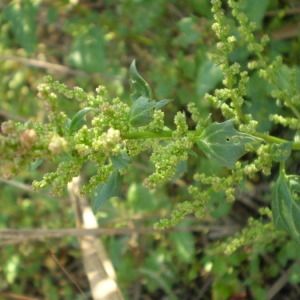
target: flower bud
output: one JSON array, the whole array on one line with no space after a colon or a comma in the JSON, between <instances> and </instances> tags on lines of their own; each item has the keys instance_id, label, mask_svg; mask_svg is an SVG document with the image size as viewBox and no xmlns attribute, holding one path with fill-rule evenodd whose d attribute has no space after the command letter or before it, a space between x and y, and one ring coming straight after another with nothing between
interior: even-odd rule
<instances>
[{"instance_id":1,"label":"flower bud","mask_svg":"<svg viewBox=\"0 0 300 300\"><path fill-rule=\"evenodd\" d=\"M64 138L57 135L56 135L52 137L48 147L48 150L53 154L58 154L62 152L66 149L67 145L67 141Z\"/></svg>"},{"instance_id":2,"label":"flower bud","mask_svg":"<svg viewBox=\"0 0 300 300\"><path fill-rule=\"evenodd\" d=\"M33 129L26 129L25 131L21 133L20 137L20 141L21 145L25 147L26 149L30 149L35 142L36 142L37 138L37 132Z\"/></svg>"}]
</instances>

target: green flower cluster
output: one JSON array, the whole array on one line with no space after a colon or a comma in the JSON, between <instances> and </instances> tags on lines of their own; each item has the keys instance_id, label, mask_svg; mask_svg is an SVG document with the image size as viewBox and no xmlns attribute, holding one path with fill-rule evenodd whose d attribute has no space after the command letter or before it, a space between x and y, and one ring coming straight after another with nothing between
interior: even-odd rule
<instances>
[{"instance_id":1,"label":"green flower cluster","mask_svg":"<svg viewBox=\"0 0 300 300\"><path fill-rule=\"evenodd\" d=\"M86 163L92 163L95 168L95 172L80 192L92 195L94 207L98 209L104 200L116 195L121 185L121 176L125 174L132 159L147 149L150 159L156 169L144 182L146 187L153 189L173 179L180 163L187 161L189 154L197 155L200 149L208 159L228 168L223 177L214 175L196 174L194 178L195 184L189 187L191 200L180 203L169 219L162 220L156 227L163 228L177 224L186 214L193 213L201 217L208 217L207 204L215 198L220 198L231 203L235 200L235 189L245 178L255 176L259 171L268 176L274 163L279 163L282 169L292 150L300 150L299 134L295 133L294 139L290 141L257 131L259 123L251 113L244 113L248 98L248 85L253 73L272 86L270 96L274 101L274 105L287 108L292 115L271 114L269 120L295 131L299 130L300 111L299 113L300 98L296 81L296 71L285 67L280 57L268 62L263 52L269 39L264 36L258 41L253 34L255 26L248 22L246 15L240 10L238 1L229 0L228 4L236 27L229 24L220 0L212 0L212 10L215 21L212 27L219 40L212 58L222 71L223 75L222 87L215 90L213 95L206 95L206 99L223 115L224 123L212 123L209 116L202 116L193 102L187 106L195 129L190 130L184 113L178 112L174 117L175 130L165 126L163 108L170 100L155 101L149 84L139 75L133 62L130 68L131 85L133 90L130 104L118 98L110 99L105 88L100 85L94 93L88 93L79 87L69 89L66 85L54 80L48 75L38 87L38 96L44 101L49 123L28 122L24 124L10 121L1 124L0 146L1 174L9 179L31 162L51 161L57 165L56 171L44 175L43 180L32 183L38 189L50 185L54 195L61 195L72 178L79 175ZM247 65L231 60L229 55L242 47L246 48L252 60ZM74 102L74 106L78 106L78 111L72 118L58 108L66 98ZM239 159L249 152L255 153L241 163ZM289 84L279 78L279 73L287 76ZM285 224L284 216L280 216L281 224ZM192 151L192 147L196 147L196 152Z\"/></svg>"}]
</instances>

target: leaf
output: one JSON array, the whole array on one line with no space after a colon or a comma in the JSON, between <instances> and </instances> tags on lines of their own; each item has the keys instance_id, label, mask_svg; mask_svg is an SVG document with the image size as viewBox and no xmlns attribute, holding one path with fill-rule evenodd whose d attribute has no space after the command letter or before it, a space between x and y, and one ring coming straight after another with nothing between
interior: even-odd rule
<instances>
[{"instance_id":1,"label":"leaf","mask_svg":"<svg viewBox=\"0 0 300 300\"><path fill-rule=\"evenodd\" d=\"M110 198L118 196L121 188L122 178L117 169L109 176L109 178L107 182L103 184L99 184L98 186L93 193L91 198L92 202L91 204L93 212L97 212L105 201L110 199Z\"/></svg>"},{"instance_id":2,"label":"leaf","mask_svg":"<svg viewBox=\"0 0 300 300\"><path fill-rule=\"evenodd\" d=\"M252 115L254 119L258 121L257 130L263 132L270 131L274 123L268 118L266 118L266 115L278 114L280 109L277 105L274 105L274 101L270 95L271 91L275 88L268 82L259 76L256 71L249 79L247 86L247 96L249 99L248 105L245 108L245 112Z\"/></svg>"},{"instance_id":3,"label":"leaf","mask_svg":"<svg viewBox=\"0 0 300 300\"><path fill-rule=\"evenodd\" d=\"M131 87L134 91L135 92L131 94L131 97L132 101L136 101L138 99L142 96L151 100L153 99L151 87L149 85L141 76L138 72L136 68L135 60L134 59L130 66L129 72L131 79Z\"/></svg>"},{"instance_id":4,"label":"leaf","mask_svg":"<svg viewBox=\"0 0 300 300\"><path fill-rule=\"evenodd\" d=\"M27 166L29 171L33 171L35 170L43 163L44 159L39 159L34 162L28 164L30 165Z\"/></svg>"},{"instance_id":5,"label":"leaf","mask_svg":"<svg viewBox=\"0 0 300 300\"><path fill-rule=\"evenodd\" d=\"M68 54L67 59L69 64L74 67L87 72L100 72L105 71L106 54L105 43L105 39L103 31L101 27L94 24L90 24L90 26L85 26L81 28L77 31L73 33L74 36L72 41L70 53Z\"/></svg>"},{"instance_id":6,"label":"leaf","mask_svg":"<svg viewBox=\"0 0 300 300\"><path fill-rule=\"evenodd\" d=\"M243 1L242 10L247 16L249 20L249 22L255 22L257 27L261 29L263 19L266 11L270 2L270 0L253 0L251 1Z\"/></svg>"},{"instance_id":7,"label":"leaf","mask_svg":"<svg viewBox=\"0 0 300 300\"><path fill-rule=\"evenodd\" d=\"M174 248L175 253L176 253L179 260L185 263L190 263L193 261L195 253L195 243L193 234L189 232L172 232L174 233L170 233L170 237L172 244L172 248Z\"/></svg>"},{"instance_id":8,"label":"leaf","mask_svg":"<svg viewBox=\"0 0 300 300\"><path fill-rule=\"evenodd\" d=\"M12 30L16 38L16 43L20 43L26 52L31 53L35 51L37 45L36 28L37 30L36 16L38 12L40 1L29 0L27 1L11 1L4 10L4 16L11 22Z\"/></svg>"},{"instance_id":9,"label":"leaf","mask_svg":"<svg viewBox=\"0 0 300 300\"><path fill-rule=\"evenodd\" d=\"M123 151L117 156L110 156L110 158L115 170L125 170L127 167L130 161L130 158L127 152Z\"/></svg>"},{"instance_id":10,"label":"leaf","mask_svg":"<svg viewBox=\"0 0 300 300\"><path fill-rule=\"evenodd\" d=\"M197 144L204 153L208 158L213 160L222 165L227 167L234 168L236 161L248 152L245 149L245 144L256 142L260 139L244 133L239 132L233 128L233 120L229 120L222 123L214 123L210 125L205 129L201 135Z\"/></svg>"},{"instance_id":11,"label":"leaf","mask_svg":"<svg viewBox=\"0 0 300 300\"><path fill-rule=\"evenodd\" d=\"M223 75L221 69L214 63L209 60L205 60L201 65L198 70L197 79L196 81L197 93L199 97L203 97L203 96L214 88L221 80Z\"/></svg>"},{"instance_id":12,"label":"leaf","mask_svg":"<svg viewBox=\"0 0 300 300\"><path fill-rule=\"evenodd\" d=\"M160 109L162 108L168 104L173 100L169 99L162 99L164 100L160 100L158 103L157 101L155 107L156 109Z\"/></svg>"},{"instance_id":13,"label":"leaf","mask_svg":"<svg viewBox=\"0 0 300 300\"><path fill-rule=\"evenodd\" d=\"M134 91L135 92L131 94L131 98L133 102L129 114L129 121L131 125L135 127L144 126L150 123L153 119L152 112L153 114L153 109L160 109L172 101L168 99L164 99L158 102L153 100L152 91L149 85L140 75L137 71L135 63L135 59L130 66L131 86Z\"/></svg>"},{"instance_id":14,"label":"leaf","mask_svg":"<svg viewBox=\"0 0 300 300\"><path fill-rule=\"evenodd\" d=\"M95 110L94 108L86 107L76 113L72 119L69 125L69 130L70 134L71 134L78 131L83 125L85 121L85 116L88 112L92 111L96 111Z\"/></svg>"},{"instance_id":15,"label":"leaf","mask_svg":"<svg viewBox=\"0 0 300 300\"><path fill-rule=\"evenodd\" d=\"M284 170L281 170L278 178L275 185L275 191L274 198L272 202L272 207L273 219L275 226L277 229L286 231L288 234L299 242L300 242L300 201L299 197L300 189L300 177L295 175L291 175L287 176Z\"/></svg>"},{"instance_id":16,"label":"leaf","mask_svg":"<svg viewBox=\"0 0 300 300\"><path fill-rule=\"evenodd\" d=\"M135 101L131 107L129 114L130 118L130 124L135 127L142 126L149 124L153 119L152 115L152 111L155 107L157 102L153 101L149 101L149 99L143 96L141 96Z\"/></svg>"},{"instance_id":17,"label":"leaf","mask_svg":"<svg viewBox=\"0 0 300 300\"><path fill-rule=\"evenodd\" d=\"M289 158L291 153L292 147L292 142L285 142L287 143L279 144L273 144L271 150L273 157L274 160L278 162L283 162Z\"/></svg>"},{"instance_id":18,"label":"leaf","mask_svg":"<svg viewBox=\"0 0 300 300\"><path fill-rule=\"evenodd\" d=\"M187 172L188 168L188 166L187 161L182 161L178 163L176 167L176 171L175 174L172 179L173 183L175 181L182 176L182 174Z\"/></svg>"}]
</instances>

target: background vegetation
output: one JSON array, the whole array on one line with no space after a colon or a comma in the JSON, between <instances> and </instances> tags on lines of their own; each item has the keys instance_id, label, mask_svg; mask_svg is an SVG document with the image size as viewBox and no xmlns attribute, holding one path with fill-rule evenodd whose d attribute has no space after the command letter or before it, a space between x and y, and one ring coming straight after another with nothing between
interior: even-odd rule
<instances>
[{"instance_id":1,"label":"background vegetation","mask_svg":"<svg viewBox=\"0 0 300 300\"><path fill-rule=\"evenodd\" d=\"M10 119L21 121L31 120L42 122L48 117L42 102L36 97L37 85L47 73L69 86L80 86L86 90L93 90L100 84L106 86L111 97L117 96L126 101L130 94L128 70L132 60L136 59L138 70L153 88L157 99L172 98L173 102L164 109L167 123L172 127L174 115L179 110L187 113L187 103L194 102L204 116L211 114L216 121L224 120L219 109L212 108L204 96L222 85L222 73L212 59L218 40L211 28L214 22L209 0L170 1L165 0L147 1L132 0L114 1L30 1L5 1L0 4L0 70L1 122ZM164 233L153 230L150 234L138 234L138 227L151 227L161 218L168 217L175 205L191 197L187 191L195 173L226 175L226 170L202 157L192 157L173 181L154 191L148 191L141 183L152 169L146 153L139 156L126 178L120 199L113 199L105 204L97 216L101 227L126 227L132 230L127 234L103 237L118 276L118 282L126 299L300 299L299 245L284 233L275 230L270 223L268 236L260 235L261 223L270 222L268 210L259 210L270 207L273 180L279 172L275 167L269 177L260 173L245 182L236 192L236 201L232 204L217 198L209 203L209 214L200 220L190 215L172 232ZM89 287L84 273L76 238L68 237L61 239L48 239L11 245L0 240L0 299L21 295L43 299L89 299ZM42 178L43 173L54 168L50 163L33 170L20 170L18 177L8 182L1 179L0 228L39 228L58 229L74 227L74 216L67 195L59 199L50 197L48 192L34 193L27 188L33 180ZM271 39L263 54L272 59L279 54L285 63L280 72L281 85L288 87L290 80L288 69L294 66L298 87L300 82L299 6L296 1L289 0L283 1L256 0L243 2L242 9L251 21L256 23L255 38L267 33ZM270 95L271 87L261 80L256 72L252 72L247 88L247 112L252 114L259 123L259 129L287 139L291 133L282 125L273 125L268 114L289 114L284 109L276 106ZM230 55L230 60L245 66L252 58L242 40L241 47ZM69 100L61 99L61 109L71 116L78 110ZM233 33L237 26L230 13L226 0L222 2L227 21ZM299 153L294 153L288 167L297 175ZM69 273L84 292L80 292L61 267ZM94 170L91 165L87 170L87 175Z\"/></svg>"}]
</instances>

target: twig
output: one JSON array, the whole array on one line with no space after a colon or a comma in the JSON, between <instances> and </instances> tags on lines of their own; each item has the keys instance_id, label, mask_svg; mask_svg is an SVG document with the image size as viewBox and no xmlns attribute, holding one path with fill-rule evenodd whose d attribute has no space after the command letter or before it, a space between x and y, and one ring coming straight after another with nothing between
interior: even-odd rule
<instances>
[{"instance_id":1,"label":"twig","mask_svg":"<svg viewBox=\"0 0 300 300\"><path fill-rule=\"evenodd\" d=\"M49 246L48 248L51 253L51 256L52 258L55 262L68 278L74 285L83 296L85 296L84 292L82 290L79 285L73 277L61 264L58 260L53 252L53 251Z\"/></svg>"},{"instance_id":2,"label":"twig","mask_svg":"<svg viewBox=\"0 0 300 300\"><path fill-rule=\"evenodd\" d=\"M20 294L0 292L0 297L1 299L12 300L42 300L39 298L40 299L33 297L35 298L28 296L20 295Z\"/></svg>"},{"instance_id":3,"label":"twig","mask_svg":"<svg viewBox=\"0 0 300 300\"><path fill-rule=\"evenodd\" d=\"M285 15L287 15L300 14L300 7L295 7L293 8L287 9L284 11ZM280 12L280 10L270 10L268 11L267 11L265 15L268 16L278 16Z\"/></svg>"},{"instance_id":4,"label":"twig","mask_svg":"<svg viewBox=\"0 0 300 300\"><path fill-rule=\"evenodd\" d=\"M298 265L299 267L299 262L297 261L289 267L287 271L283 272L282 274L271 287L268 291L267 294L267 300L272 300L275 295L282 289L287 282L288 280L288 278L293 268Z\"/></svg>"},{"instance_id":5,"label":"twig","mask_svg":"<svg viewBox=\"0 0 300 300\"><path fill-rule=\"evenodd\" d=\"M78 76L83 76L93 78L100 78L98 77L109 79L109 80L113 79L122 81L125 79L121 76L114 75L110 75L103 73L88 73L84 71L74 69L67 66L62 65L48 62L36 59L19 57L20 56L6 55L0 55L0 60L11 60L24 65L40 69L45 69L49 71L55 72L59 72L67 75Z\"/></svg>"},{"instance_id":6,"label":"twig","mask_svg":"<svg viewBox=\"0 0 300 300\"><path fill-rule=\"evenodd\" d=\"M114 235L139 234L167 233L170 232L194 232L214 230L222 230L227 226L213 226L197 225L199 226L178 227L174 228L170 228L163 230L157 230L149 227L127 228L129 227L111 228L93 228L83 229L77 228L55 229L0 229L0 238L11 238L22 237L26 236L28 238L60 238L64 237L69 236L79 237L87 235Z\"/></svg>"},{"instance_id":7,"label":"twig","mask_svg":"<svg viewBox=\"0 0 300 300\"><path fill-rule=\"evenodd\" d=\"M124 299L116 281L116 276L114 268L107 254L101 239L95 237L90 235L85 235L79 238L84 267L86 273L90 284L92 296L94 300L104 300L108 299L113 300L122 300ZM76 215L76 227L84 229L97 229L98 225L97 220L90 207L86 199L79 195L79 177L73 178L72 182L68 184L68 189L72 205Z\"/></svg>"},{"instance_id":8,"label":"twig","mask_svg":"<svg viewBox=\"0 0 300 300\"><path fill-rule=\"evenodd\" d=\"M61 65L35 59L25 58L16 56L8 55L0 55L0 60L12 60L19 63L29 66L42 69L47 69L52 71L59 72L72 75L77 75L88 76L92 75L82 71L73 69L66 66Z\"/></svg>"},{"instance_id":9,"label":"twig","mask_svg":"<svg viewBox=\"0 0 300 300\"><path fill-rule=\"evenodd\" d=\"M180 227L174 228L170 228L163 230L156 230L152 228L143 227L131 228L126 227L120 228L105 228L83 229L76 228L60 229L0 229L0 239L4 239L6 240L0 243L0 247L5 245L14 244L35 240L49 238L78 237L88 236L103 235L110 236L117 235L140 234L155 234L159 233L163 234L173 232L192 232L225 231L232 232L233 228L231 227L226 230L226 226L211 226L200 225L196 226Z\"/></svg>"},{"instance_id":10,"label":"twig","mask_svg":"<svg viewBox=\"0 0 300 300\"><path fill-rule=\"evenodd\" d=\"M0 181L13 186L17 187L17 188L25 190L29 192L35 192L31 186L14 180L9 180L2 177L0 177Z\"/></svg>"}]
</instances>

